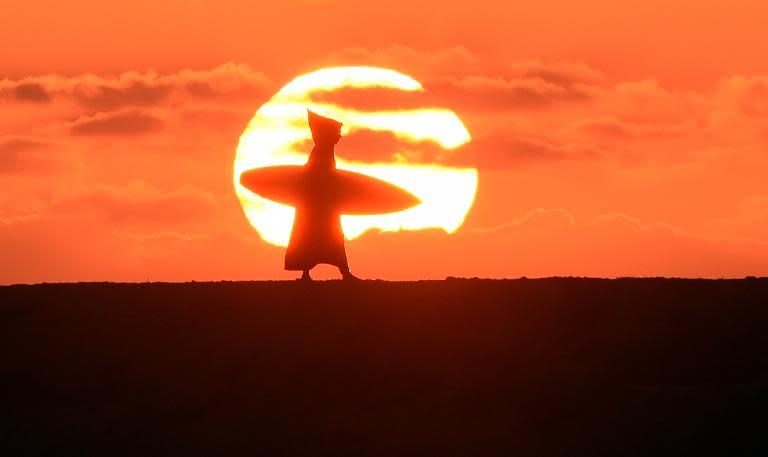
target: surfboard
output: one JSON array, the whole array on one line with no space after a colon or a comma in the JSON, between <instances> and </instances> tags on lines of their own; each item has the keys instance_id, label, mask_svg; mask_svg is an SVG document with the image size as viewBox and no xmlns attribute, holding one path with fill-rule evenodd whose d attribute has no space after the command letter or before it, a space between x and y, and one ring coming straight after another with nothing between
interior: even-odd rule
<instances>
[{"instance_id":1,"label":"surfboard","mask_svg":"<svg viewBox=\"0 0 768 457\"><path fill-rule=\"evenodd\" d=\"M345 170L336 169L328 170L312 170L303 166L269 166L250 170L242 173L239 182L248 190L266 199L282 204L296 207L307 204L322 204L334 208L339 214L354 215L384 214L401 211L420 204L420 200L409 192L388 182L369 176Z\"/></svg>"}]
</instances>

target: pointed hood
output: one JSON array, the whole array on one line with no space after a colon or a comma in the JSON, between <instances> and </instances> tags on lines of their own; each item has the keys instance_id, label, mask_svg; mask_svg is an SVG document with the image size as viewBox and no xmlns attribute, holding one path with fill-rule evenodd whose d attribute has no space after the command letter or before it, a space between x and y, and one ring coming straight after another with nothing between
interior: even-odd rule
<instances>
[{"instance_id":1,"label":"pointed hood","mask_svg":"<svg viewBox=\"0 0 768 457\"><path fill-rule=\"evenodd\" d=\"M330 118L322 116L308 109L307 108L308 120L314 142L318 144L325 142L325 140L331 140L335 143L339 136L342 123Z\"/></svg>"}]
</instances>

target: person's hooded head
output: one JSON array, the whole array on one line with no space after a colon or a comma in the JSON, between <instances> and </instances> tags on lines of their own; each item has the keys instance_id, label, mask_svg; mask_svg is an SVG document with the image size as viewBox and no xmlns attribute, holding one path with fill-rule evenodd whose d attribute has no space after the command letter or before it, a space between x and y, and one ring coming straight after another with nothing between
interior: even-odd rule
<instances>
[{"instance_id":1,"label":"person's hooded head","mask_svg":"<svg viewBox=\"0 0 768 457\"><path fill-rule=\"evenodd\" d=\"M313 140L316 145L334 145L340 140L341 136L340 132L342 123L330 118L322 116L308 109L308 120Z\"/></svg>"}]
</instances>

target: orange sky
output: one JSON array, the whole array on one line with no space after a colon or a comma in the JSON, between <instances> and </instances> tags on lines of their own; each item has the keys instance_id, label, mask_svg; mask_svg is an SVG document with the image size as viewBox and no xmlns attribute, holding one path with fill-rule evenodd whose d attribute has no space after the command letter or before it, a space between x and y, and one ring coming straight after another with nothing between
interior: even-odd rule
<instances>
[{"instance_id":1,"label":"orange sky","mask_svg":"<svg viewBox=\"0 0 768 457\"><path fill-rule=\"evenodd\" d=\"M455 110L472 134L473 142L444 158L426 144L418 161L477 166L479 173L478 197L464 225L454 236L437 231L366 234L346 246L352 270L362 277L393 279L443 278L447 275L497 277L565 275L734 277L768 274L768 28L768 3L757 1L540 1L521 4L510 2L403 2L287 1L268 6L260 2L177 0L117 2L0 0L0 249L0 283L95 280L160 280L286 278L295 276L282 271L283 249L262 242L243 214L232 187L232 164L238 138L258 107L294 76L329 65L378 65L403 72L423 82L428 98L410 99L341 91L327 96L373 109L430 102ZM336 150L339 157L386 160L394 139L383 134L344 138ZM319 276L334 275L333 269L321 269Z\"/></svg>"}]
</instances>

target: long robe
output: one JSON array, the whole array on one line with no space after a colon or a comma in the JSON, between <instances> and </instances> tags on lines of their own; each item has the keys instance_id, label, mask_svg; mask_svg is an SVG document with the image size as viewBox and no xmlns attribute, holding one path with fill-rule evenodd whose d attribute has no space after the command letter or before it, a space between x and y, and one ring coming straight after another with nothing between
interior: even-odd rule
<instances>
[{"instance_id":1,"label":"long robe","mask_svg":"<svg viewBox=\"0 0 768 457\"><path fill-rule=\"evenodd\" d=\"M344 245L344 237L341 225L340 213L332 204L334 189L328 184L332 181L328 178L334 173L336 168L333 146L315 146L311 152L306 167L304 201L296 207L295 217L285 258L285 270L308 270L321 263L330 264L346 270L348 266Z\"/></svg>"}]
</instances>

